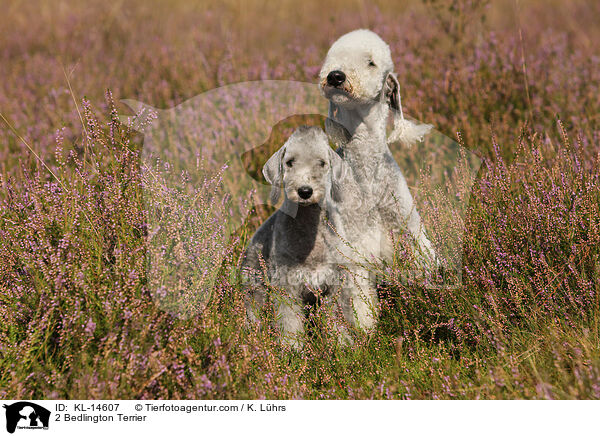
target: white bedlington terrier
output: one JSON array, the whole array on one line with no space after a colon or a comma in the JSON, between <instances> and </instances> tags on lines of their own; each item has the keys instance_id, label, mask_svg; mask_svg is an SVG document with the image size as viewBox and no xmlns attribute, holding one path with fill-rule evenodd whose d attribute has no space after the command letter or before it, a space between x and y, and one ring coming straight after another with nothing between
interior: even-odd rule
<instances>
[{"instance_id":1,"label":"white bedlington terrier","mask_svg":"<svg viewBox=\"0 0 600 436\"><path fill-rule=\"evenodd\" d=\"M394 249L390 236L409 232L414 242L414 256L420 265L428 269L435 266L438 262L432 245L427 236L406 181L387 144L399 140L408 147L421 140L430 130L432 125L416 124L404 119L401 106L399 82L395 74L389 46L376 34L368 30L360 29L342 36L330 47L319 75L319 86L322 93L329 101L329 119L326 125L328 134L339 145L338 154L348 163L361 190L364 202L361 213L369 216L370 238L357 242L357 249L386 261L392 261ZM394 119L394 129L388 139L386 133L386 125L391 108Z\"/></svg>"},{"instance_id":2,"label":"white bedlington terrier","mask_svg":"<svg viewBox=\"0 0 600 436\"><path fill-rule=\"evenodd\" d=\"M268 218L253 236L245 252L242 266L248 319L255 322L267 298L266 280L273 291L268 293L273 300L277 322L284 343L300 349L305 317L304 306L315 302L314 290L320 290L323 304L331 304L340 309L349 325L365 329L374 325L372 318L377 309L370 306L376 292L365 272L354 269L352 264L344 270L338 266L347 262L348 253L343 234L348 223L357 224L359 218L347 219L351 216L338 207L346 201L351 208L360 193L349 168L329 145L329 140L321 128L304 126L297 129L280 149L268 160L263 169L266 180L272 185L271 202L276 205L283 187L284 199L280 209ZM342 343L350 343L351 339L342 323L336 323L335 328Z\"/></svg>"}]
</instances>

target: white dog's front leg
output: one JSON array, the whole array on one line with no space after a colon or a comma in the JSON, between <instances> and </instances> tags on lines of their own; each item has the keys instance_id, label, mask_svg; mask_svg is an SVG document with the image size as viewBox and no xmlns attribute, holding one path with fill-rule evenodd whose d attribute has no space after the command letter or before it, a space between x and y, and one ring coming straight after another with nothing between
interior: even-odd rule
<instances>
[{"instance_id":1,"label":"white dog's front leg","mask_svg":"<svg viewBox=\"0 0 600 436\"><path fill-rule=\"evenodd\" d=\"M431 242L427 237L421 223L420 227L420 231L417 236L415 236L418 245L417 250L418 248L417 258L422 266L429 270L431 270L437 266L439 266L439 260Z\"/></svg>"},{"instance_id":2,"label":"white dog's front leg","mask_svg":"<svg viewBox=\"0 0 600 436\"><path fill-rule=\"evenodd\" d=\"M384 222L391 224L391 230L398 225L400 229L406 228L415 242L415 257L422 266L428 269L437 264L437 256L432 244L428 238L424 226L409 188L405 179L400 172L399 177L397 182L391 190L391 198L392 208L388 209L389 205L385 204L385 210L392 210L392 214L396 214L396 220L392 217L384 216Z\"/></svg>"}]
</instances>

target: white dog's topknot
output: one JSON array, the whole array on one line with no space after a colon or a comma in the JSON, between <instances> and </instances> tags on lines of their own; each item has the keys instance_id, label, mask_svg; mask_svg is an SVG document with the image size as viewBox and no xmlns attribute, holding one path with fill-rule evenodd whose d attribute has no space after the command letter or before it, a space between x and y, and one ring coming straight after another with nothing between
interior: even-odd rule
<instances>
[{"instance_id":1,"label":"white dog's topknot","mask_svg":"<svg viewBox=\"0 0 600 436\"><path fill-rule=\"evenodd\" d=\"M332 44L327 55L320 74L320 79L323 84L329 72L339 68L343 69L348 78L353 77L355 82L353 87L356 92L360 88L364 93L366 89L375 90L372 82L370 87L364 73L358 75L361 80L357 80L357 71L360 74L360 64L353 64L357 53L367 53L379 68L384 77L390 73L396 81L390 47L382 38L372 31L367 29L358 29L345 34ZM398 108L393 108L393 130L387 139L388 143L400 142L409 147L424 140L424 136L430 132L432 126L428 124L417 124L404 118L402 107L399 83L397 85L397 98ZM373 93L372 98L376 97Z\"/></svg>"},{"instance_id":2,"label":"white dog's topknot","mask_svg":"<svg viewBox=\"0 0 600 436\"><path fill-rule=\"evenodd\" d=\"M389 71L393 71L393 64L389 45L378 35L372 31L367 29L359 29L350 32L342 36L336 41L332 45L329 50L330 54L348 50L352 51L363 50L371 52L382 64L382 69Z\"/></svg>"}]
</instances>

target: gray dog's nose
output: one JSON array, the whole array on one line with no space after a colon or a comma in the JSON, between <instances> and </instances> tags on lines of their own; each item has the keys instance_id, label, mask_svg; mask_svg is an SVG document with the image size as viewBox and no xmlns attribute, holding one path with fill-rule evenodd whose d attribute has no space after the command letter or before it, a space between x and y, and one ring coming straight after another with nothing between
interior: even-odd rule
<instances>
[{"instance_id":1,"label":"gray dog's nose","mask_svg":"<svg viewBox=\"0 0 600 436\"><path fill-rule=\"evenodd\" d=\"M298 194L301 198L306 200L306 199L310 198L313 192L313 190L311 187L307 186L303 186L298 189Z\"/></svg>"},{"instance_id":2,"label":"gray dog's nose","mask_svg":"<svg viewBox=\"0 0 600 436\"><path fill-rule=\"evenodd\" d=\"M334 70L329 73L327 77L327 83L331 86L337 87L338 86L342 84L346 80L346 76L343 72L338 70Z\"/></svg>"}]
</instances>

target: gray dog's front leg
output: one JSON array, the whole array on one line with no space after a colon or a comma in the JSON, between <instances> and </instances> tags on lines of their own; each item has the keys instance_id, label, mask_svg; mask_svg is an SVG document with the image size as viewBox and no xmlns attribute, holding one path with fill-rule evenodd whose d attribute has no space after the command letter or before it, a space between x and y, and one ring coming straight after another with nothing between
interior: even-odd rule
<instances>
[{"instance_id":1,"label":"gray dog's front leg","mask_svg":"<svg viewBox=\"0 0 600 436\"><path fill-rule=\"evenodd\" d=\"M302 336L304 332L304 312L300 300L293 297L278 296L275 302L276 323L280 330L282 343L288 345L298 351L302 345Z\"/></svg>"}]
</instances>

